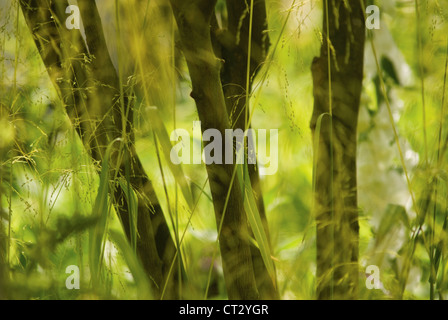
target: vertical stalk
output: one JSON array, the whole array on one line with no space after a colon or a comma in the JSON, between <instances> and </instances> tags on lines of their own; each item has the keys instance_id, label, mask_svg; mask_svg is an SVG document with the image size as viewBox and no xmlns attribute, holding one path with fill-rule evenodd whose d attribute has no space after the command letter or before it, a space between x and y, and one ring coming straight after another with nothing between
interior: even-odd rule
<instances>
[{"instance_id":1,"label":"vertical stalk","mask_svg":"<svg viewBox=\"0 0 448 320\"><path fill-rule=\"evenodd\" d=\"M323 34L324 40L322 44L320 57L315 58L312 65L314 108L310 126L316 143L314 149L315 165L315 192L314 196L316 225L317 259L317 299L356 299L358 294L358 245L359 237L356 162L357 134L357 125L362 87L364 47L365 38L364 15L360 1L348 2L341 0L324 0ZM325 114L330 115L329 120L321 116Z\"/></svg>"},{"instance_id":2,"label":"vertical stalk","mask_svg":"<svg viewBox=\"0 0 448 320\"><path fill-rule=\"evenodd\" d=\"M210 31L210 24L216 1L204 0L170 0L179 31L183 50L192 81L193 89L191 95L196 103L203 133L208 129L217 129L224 138L226 129L230 128L230 123L226 108L220 77L220 62L215 56L212 45ZM232 299L259 299L251 257L247 220L243 205L242 193L237 179L233 179L236 171L234 165L213 163L206 166L210 182L217 225L222 227L219 237L219 241L228 296ZM215 150L222 155L226 154L224 145L221 150Z\"/></svg>"}]
</instances>

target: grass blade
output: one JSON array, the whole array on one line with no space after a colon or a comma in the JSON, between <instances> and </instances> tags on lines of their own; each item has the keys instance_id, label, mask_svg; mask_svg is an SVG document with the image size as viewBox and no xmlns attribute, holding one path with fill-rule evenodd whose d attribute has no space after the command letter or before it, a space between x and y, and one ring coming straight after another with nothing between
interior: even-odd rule
<instances>
[{"instance_id":1,"label":"grass blade","mask_svg":"<svg viewBox=\"0 0 448 320\"><path fill-rule=\"evenodd\" d=\"M152 128L156 134L159 139L160 144L164 155L167 160L169 167L174 177L177 182L186 201L191 211L194 206L192 194L184 173L180 165L174 165L171 160L170 155L171 150L172 146L168 133L156 107L146 107L145 112L148 116L144 118L151 119L150 122Z\"/></svg>"},{"instance_id":2,"label":"grass blade","mask_svg":"<svg viewBox=\"0 0 448 320\"><path fill-rule=\"evenodd\" d=\"M137 288L139 299L152 299L153 297L150 290L149 280L139 260L133 251L124 235L114 230L110 230L109 233L110 238L117 246L123 255L125 261L134 279Z\"/></svg>"},{"instance_id":3,"label":"grass blade","mask_svg":"<svg viewBox=\"0 0 448 320\"><path fill-rule=\"evenodd\" d=\"M101 268L104 249L104 242L107 226L107 222L109 215L109 160L112 150L113 143L118 140L114 140L107 148L100 175L99 187L94 206L92 216L98 218L98 221L95 226L90 232L89 239L89 245L90 249L89 254L89 258L92 280L94 287L99 283L101 276Z\"/></svg>"}]
</instances>

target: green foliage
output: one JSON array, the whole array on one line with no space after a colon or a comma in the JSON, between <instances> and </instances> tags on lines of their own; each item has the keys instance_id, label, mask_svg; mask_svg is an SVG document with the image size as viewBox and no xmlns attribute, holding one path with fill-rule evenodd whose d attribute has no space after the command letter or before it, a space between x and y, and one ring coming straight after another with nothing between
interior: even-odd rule
<instances>
[{"instance_id":1,"label":"green foliage","mask_svg":"<svg viewBox=\"0 0 448 320\"><path fill-rule=\"evenodd\" d=\"M139 235L137 230L139 190L135 190L126 175L114 182L114 160L124 155L118 140L109 146L101 165L93 161L71 124L58 94L50 80L21 13L13 0L0 0L0 27L0 286L5 285L9 299L93 299L97 298L150 299L156 295L150 289L154 282L146 273L136 252ZM448 2L430 1L419 6L419 24L413 1L374 1L381 8L381 29L372 31L371 38L378 55L375 59L369 42L366 48L364 88L358 125L358 183L360 226L359 283L361 299L446 299L448 291L448 206L446 76L448 17ZM191 81L184 60L176 44L177 36L170 9L161 1L151 1L140 10L120 4L119 36L114 24L115 4L111 1L98 1L107 41L115 67L119 65L123 94L137 94L139 103L133 103L135 147L161 205L177 250L170 270L178 270L183 282L176 289L183 298L202 298L219 299L227 297L217 238L218 233L210 190L204 165L175 166L171 162L169 132L177 127L191 131L191 123L199 118L190 95ZM254 80L254 93L250 96L252 128L279 129L279 169L277 175L261 177L261 184L270 232L271 246L267 239L246 170L241 167L238 176L254 244L258 247L271 278L275 280L282 299L315 299L316 248L314 219L312 215L313 183L313 144L309 123L312 111L313 96L310 66L321 45L322 7L317 1L269 1L267 3L271 48L267 60ZM116 214L109 191L120 187L127 201L130 225L129 242ZM365 286L365 269L369 264L380 267L383 290L368 290ZM69 290L65 288L66 268L70 265L80 266L81 290ZM225 1L217 1L218 24L226 20ZM328 122L321 114L315 139L319 138L320 127ZM201 144L201 137L193 137L192 143ZM8 273L10 281L6 284L2 273ZM401 146L402 160L396 144Z\"/></svg>"}]
</instances>

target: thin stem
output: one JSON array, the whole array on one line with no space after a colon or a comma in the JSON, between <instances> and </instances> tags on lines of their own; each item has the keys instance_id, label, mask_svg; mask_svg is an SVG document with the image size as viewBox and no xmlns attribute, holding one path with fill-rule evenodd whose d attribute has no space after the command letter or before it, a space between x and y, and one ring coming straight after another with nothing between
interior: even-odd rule
<instances>
[{"instance_id":1,"label":"thin stem","mask_svg":"<svg viewBox=\"0 0 448 320\"><path fill-rule=\"evenodd\" d=\"M423 55L423 51L422 40L421 29L420 12L419 7L418 0L415 0L415 7L417 23L416 29L417 37L418 54L420 74L421 86L422 110L423 132L424 139L425 155L425 160L426 168L430 167L429 166L428 148L427 135L426 111L425 96L425 83L424 78Z\"/></svg>"}]
</instances>

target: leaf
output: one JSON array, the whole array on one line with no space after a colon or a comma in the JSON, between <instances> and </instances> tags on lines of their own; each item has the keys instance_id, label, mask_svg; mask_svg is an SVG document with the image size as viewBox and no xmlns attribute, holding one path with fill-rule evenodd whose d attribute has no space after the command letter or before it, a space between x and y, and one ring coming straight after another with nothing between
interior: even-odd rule
<instances>
[{"instance_id":1,"label":"leaf","mask_svg":"<svg viewBox=\"0 0 448 320\"><path fill-rule=\"evenodd\" d=\"M316 192L316 181L317 177L316 175L319 157L317 156L319 152L319 145L322 126L322 123L325 116L329 116L330 126L331 128L332 124L332 116L328 113L323 113L317 118L314 136L313 146L314 154L312 183L313 195L315 194ZM315 213L315 209L314 196L313 196L311 208Z\"/></svg>"},{"instance_id":2,"label":"leaf","mask_svg":"<svg viewBox=\"0 0 448 320\"><path fill-rule=\"evenodd\" d=\"M243 193L244 201L244 208L258 247L262 256L262 258L275 288L276 288L276 284L275 267L272 258L270 246L267 237L254 196L248 171L247 164L243 165L237 165L237 170L240 186ZM241 152L245 149L241 148Z\"/></svg>"},{"instance_id":3,"label":"leaf","mask_svg":"<svg viewBox=\"0 0 448 320\"><path fill-rule=\"evenodd\" d=\"M393 63L388 57L384 56L382 56L381 59L381 66L382 68L389 77L393 79L396 85L400 85L400 81L398 78L396 71L396 69Z\"/></svg>"},{"instance_id":4,"label":"leaf","mask_svg":"<svg viewBox=\"0 0 448 320\"><path fill-rule=\"evenodd\" d=\"M127 239L120 233L111 229L109 232L110 239L116 244L120 251L123 255L125 261L134 279L134 281L137 287L139 299L152 299L153 297L150 288L150 283L148 278L139 260L132 249L129 245Z\"/></svg>"},{"instance_id":5,"label":"leaf","mask_svg":"<svg viewBox=\"0 0 448 320\"><path fill-rule=\"evenodd\" d=\"M173 164L170 157L172 146L170 139L164 124L159 114L157 107L146 107L145 110L151 126L154 131L159 139L160 145L162 146L162 150L171 171L180 188L183 195L191 211L193 209L194 205L192 194L190 188L188 184L181 166Z\"/></svg>"},{"instance_id":6,"label":"leaf","mask_svg":"<svg viewBox=\"0 0 448 320\"><path fill-rule=\"evenodd\" d=\"M107 222L109 214L109 203L108 199L109 185L109 160L112 150L113 144L120 139L116 139L107 147L100 175L100 179L98 192L93 209L92 216L99 219L95 226L90 232L89 243L90 250L89 255L91 274L94 286L98 284L100 279L102 260L104 249L104 242L106 231Z\"/></svg>"},{"instance_id":7,"label":"leaf","mask_svg":"<svg viewBox=\"0 0 448 320\"><path fill-rule=\"evenodd\" d=\"M393 228L398 226L401 221L409 230L410 226L409 221L404 207L399 205L389 204L381 220L376 236L376 242L377 244L381 243Z\"/></svg>"}]
</instances>

